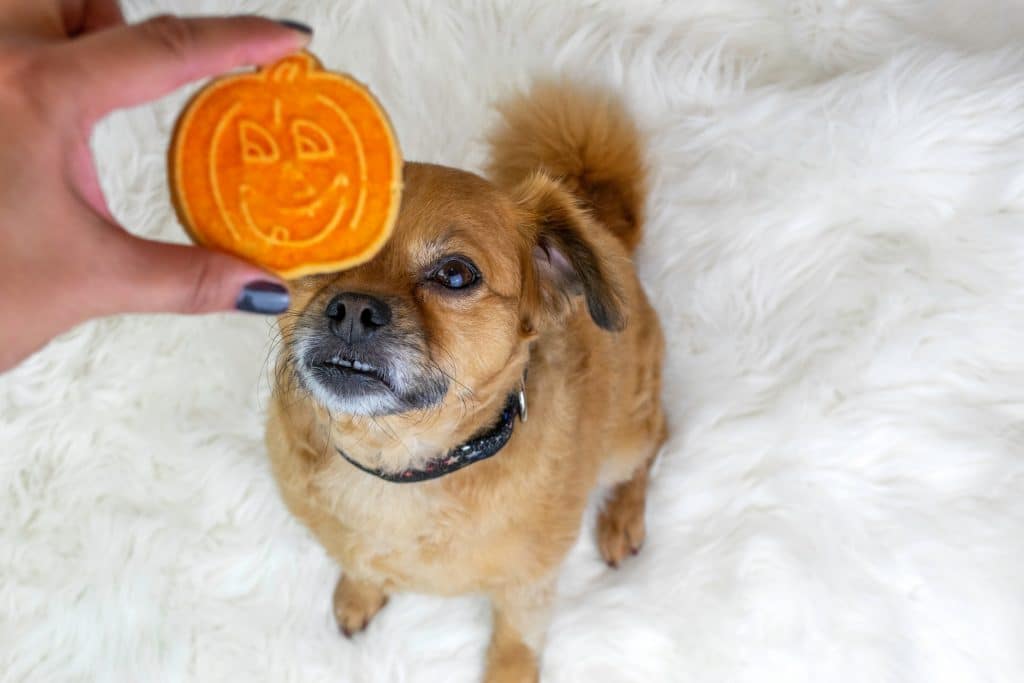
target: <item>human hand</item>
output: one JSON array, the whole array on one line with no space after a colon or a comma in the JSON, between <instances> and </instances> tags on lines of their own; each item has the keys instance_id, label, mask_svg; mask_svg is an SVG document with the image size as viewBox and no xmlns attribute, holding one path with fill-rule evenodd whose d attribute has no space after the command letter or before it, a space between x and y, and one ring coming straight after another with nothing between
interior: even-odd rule
<instances>
[{"instance_id":1,"label":"human hand","mask_svg":"<svg viewBox=\"0 0 1024 683\"><path fill-rule=\"evenodd\" d=\"M93 125L108 112L153 100L190 81L245 65L266 63L306 46L311 32L301 25L256 17L158 18L127 26L115 0L0 0L0 373L12 367L60 333L90 318L129 312L201 313L237 309L270 314L283 312L288 302L287 292L277 278L230 255L197 247L156 242L133 236L114 221L101 191L88 142Z\"/></svg>"}]
</instances>

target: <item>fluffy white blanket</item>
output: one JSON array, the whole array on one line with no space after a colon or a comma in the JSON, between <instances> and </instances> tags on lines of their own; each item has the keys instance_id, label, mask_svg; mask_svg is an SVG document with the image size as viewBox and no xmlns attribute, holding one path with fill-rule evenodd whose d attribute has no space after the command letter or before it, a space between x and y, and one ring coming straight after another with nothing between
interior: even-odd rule
<instances>
[{"instance_id":1,"label":"fluffy white blanket","mask_svg":"<svg viewBox=\"0 0 1024 683\"><path fill-rule=\"evenodd\" d=\"M494 98L552 71L606 83L625 92L649 136L653 177L647 238L638 263L670 339L666 395L674 431L651 487L648 545L618 572L601 564L588 525L568 563L543 663L545 682L804 681L913 682L1018 681L1024 678L1024 100L1024 4L1007 0L413 1L137 1L128 13L253 11L305 20L317 28L313 48L330 67L351 71L374 87L392 116L407 157L477 168ZM0 678L11 681L222 681L471 682L480 676L490 617L482 600L401 595L352 643L338 636L328 607L337 569L279 502L261 444L271 322L253 317L153 317L105 320L76 329L0 381ZM117 216L132 229L157 239L184 240L170 210L164 164L170 128L187 92L106 120L94 139L104 184Z\"/></svg>"}]
</instances>

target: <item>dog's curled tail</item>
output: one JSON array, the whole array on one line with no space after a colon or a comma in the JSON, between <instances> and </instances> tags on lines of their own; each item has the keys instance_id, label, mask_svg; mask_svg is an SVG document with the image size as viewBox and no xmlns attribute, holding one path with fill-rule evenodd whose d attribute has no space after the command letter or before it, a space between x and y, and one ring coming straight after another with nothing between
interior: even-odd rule
<instances>
[{"instance_id":1,"label":"dog's curled tail","mask_svg":"<svg viewBox=\"0 0 1024 683\"><path fill-rule=\"evenodd\" d=\"M640 240L645 186L645 169L638 129L622 103L611 93L595 87L571 85L563 81L546 81L535 84L530 91L500 103L501 122L490 134L492 153L488 174L499 185L511 186L541 171L558 180L632 252Z\"/></svg>"}]
</instances>

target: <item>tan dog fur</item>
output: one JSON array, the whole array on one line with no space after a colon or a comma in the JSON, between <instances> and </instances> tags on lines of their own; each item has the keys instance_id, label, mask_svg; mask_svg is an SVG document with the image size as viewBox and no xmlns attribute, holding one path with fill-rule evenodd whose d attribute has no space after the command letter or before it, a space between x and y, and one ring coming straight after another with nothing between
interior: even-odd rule
<instances>
[{"instance_id":1,"label":"tan dog fur","mask_svg":"<svg viewBox=\"0 0 1024 683\"><path fill-rule=\"evenodd\" d=\"M344 570L333 597L339 626L347 635L362 629L392 593L405 590L448 595L483 592L493 601L494 621L486 681L537 681L539 656L560 563L577 537L587 500L599 484L613 485L599 520L598 543L605 560L614 567L644 541L644 501L649 465L667 435L659 394L663 343L658 322L636 278L629 255L640 238L644 177L637 133L620 105L601 93L549 83L504 106L504 125L492 136L491 182L462 171L431 165L406 164L403 202L393 238L373 261L354 270L292 282L292 310L280 320L284 345L268 427L268 449L284 500ZM442 402L429 408L375 417L333 414L295 377L297 329L334 293L347 290L384 294L400 302L396 325L407 325L424 339L421 352L453 379ZM516 424L511 440L496 456L435 480L409 484L390 483L361 472L336 454L339 447L366 466L396 470L421 465L492 424L527 369L528 422ZM479 267L485 283L471 294L453 298L417 284L417 274L440 253L455 251L469 255ZM576 272L567 282L545 258L545 248L566 252Z\"/></svg>"}]
</instances>

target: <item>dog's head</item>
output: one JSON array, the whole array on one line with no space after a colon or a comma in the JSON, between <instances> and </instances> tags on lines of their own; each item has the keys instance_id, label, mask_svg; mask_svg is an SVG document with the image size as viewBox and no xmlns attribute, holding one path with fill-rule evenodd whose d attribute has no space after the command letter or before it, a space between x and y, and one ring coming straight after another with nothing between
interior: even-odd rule
<instances>
[{"instance_id":1,"label":"dog's head","mask_svg":"<svg viewBox=\"0 0 1024 683\"><path fill-rule=\"evenodd\" d=\"M563 323L579 301L584 302L596 325L609 330L621 329L624 319L616 260L625 256L613 238L582 211L556 181L538 175L506 191L473 174L433 165L406 164L401 210L392 238L372 261L341 273L303 278L292 283L292 308L281 320L285 343L285 366L311 397L333 414L376 416L433 410L510 391L517 383L527 362L529 342Z\"/></svg>"}]
</instances>

